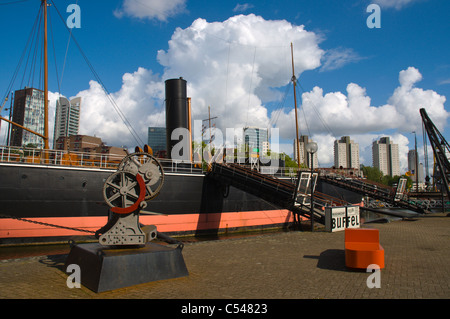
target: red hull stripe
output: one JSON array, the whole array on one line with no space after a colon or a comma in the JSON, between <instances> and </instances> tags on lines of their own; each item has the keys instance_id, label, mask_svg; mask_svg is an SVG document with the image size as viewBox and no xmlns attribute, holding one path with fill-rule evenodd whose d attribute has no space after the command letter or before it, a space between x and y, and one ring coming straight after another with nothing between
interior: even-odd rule
<instances>
[{"instance_id":1,"label":"red hull stripe","mask_svg":"<svg viewBox=\"0 0 450 319\"><path fill-rule=\"evenodd\" d=\"M169 216L155 215L141 215L139 219L142 224L149 225L156 225L159 232L190 232L199 230L237 228L280 224L292 222L294 217L291 212L287 210L265 210L263 211L231 212L223 213L193 214L167 215ZM0 219L0 238L56 237L63 236L76 236L89 235L88 233L67 229L53 227L12 219ZM58 217L56 218L26 218L29 220L68 227L81 229L94 232L104 226L107 221L107 217Z\"/></svg>"}]
</instances>

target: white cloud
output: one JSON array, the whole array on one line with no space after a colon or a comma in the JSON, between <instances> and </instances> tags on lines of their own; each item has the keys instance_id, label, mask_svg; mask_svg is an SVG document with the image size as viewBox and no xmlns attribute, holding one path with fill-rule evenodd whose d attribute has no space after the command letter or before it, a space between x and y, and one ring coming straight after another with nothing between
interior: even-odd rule
<instances>
[{"instance_id":1,"label":"white cloud","mask_svg":"<svg viewBox=\"0 0 450 319\"><path fill-rule=\"evenodd\" d=\"M237 4L233 10L233 12L244 12L254 7L254 5L247 3L243 4Z\"/></svg>"},{"instance_id":2,"label":"white cloud","mask_svg":"<svg viewBox=\"0 0 450 319\"><path fill-rule=\"evenodd\" d=\"M422 76L418 70L412 66L407 69L400 72L399 79L401 86L396 89L389 100L389 104L394 105L397 113L398 113L397 119L398 123L396 126L399 130L406 132L410 132L414 130L420 133L422 121L419 112L419 108L425 108L433 122L439 130L443 130L448 118L449 114L444 108L444 104L446 101L446 97L440 95L434 91L430 90L424 90L419 88L415 88L414 85L422 79Z\"/></svg>"},{"instance_id":3,"label":"white cloud","mask_svg":"<svg viewBox=\"0 0 450 319\"><path fill-rule=\"evenodd\" d=\"M168 18L174 16L183 12L186 10L186 0L138 0L124 0L121 8L115 10L114 15L119 18L126 16L142 19L147 19L152 20L154 19L162 21L167 21Z\"/></svg>"},{"instance_id":4,"label":"white cloud","mask_svg":"<svg viewBox=\"0 0 450 319\"><path fill-rule=\"evenodd\" d=\"M379 106L373 106L370 97L366 95L366 90L355 83L347 84L346 94L339 92L324 93L322 88L315 87L309 92L302 93L302 109L299 113L299 123L301 134L310 135L324 145L319 147L318 153L320 165L333 166L333 151L332 142L341 136L350 135L353 140L360 140L361 162L372 166L371 151L371 144L374 139L384 136L382 132L387 130L396 132L391 135L393 141L399 145L402 170L407 164L406 159L408 140L405 136L409 135L412 131L421 132L422 122L419 109L424 107L439 130L443 131L450 113L446 111L444 105L446 98L431 90L425 90L414 86L423 78L420 73L414 66L399 72L399 85L393 92L386 104ZM272 117L278 117L277 125L280 125L280 137L293 139L295 131L294 109L287 112L273 113Z\"/></svg>"},{"instance_id":5,"label":"white cloud","mask_svg":"<svg viewBox=\"0 0 450 319\"><path fill-rule=\"evenodd\" d=\"M295 26L285 20L269 21L254 14L234 16L223 22L214 22L210 23L203 19L198 19L187 29L177 29L169 42L169 50L158 52L158 61L166 68L164 78L174 78L182 76L188 81L189 94L192 98L193 116L199 118L205 118L209 105L214 116L220 116L217 120L219 127L242 127L246 125L267 127L269 122L268 113L262 102L279 99L279 93L272 90L288 84L292 75L290 64L290 43L293 42L297 74L317 68L323 53L318 44L319 39L314 33L306 31L303 26Z\"/></svg>"},{"instance_id":6,"label":"white cloud","mask_svg":"<svg viewBox=\"0 0 450 319\"><path fill-rule=\"evenodd\" d=\"M144 143L147 143L147 130L149 126L164 126L165 121L164 110L161 106L160 101L164 99L164 85L157 76L153 75L152 72L143 68L139 68L135 73L127 73L123 76L121 89L117 92L111 93L111 97ZM108 145L134 147L140 143L134 139L124 122L115 110L113 105L98 82L91 80L89 89L80 92L76 95L82 98L80 124L81 122L80 134L95 135L102 138Z\"/></svg>"},{"instance_id":7,"label":"white cloud","mask_svg":"<svg viewBox=\"0 0 450 319\"><path fill-rule=\"evenodd\" d=\"M319 167L330 167L329 163L333 163L334 161L334 143L335 139L332 135L328 134L314 134L316 135L312 135L312 140L316 142L318 146L318 150L317 152Z\"/></svg>"},{"instance_id":8,"label":"white cloud","mask_svg":"<svg viewBox=\"0 0 450 319\"><path fill-rule=\"evenodd\" d=\"M158 61L166 68L162 77L144 68L123 75L122 86L119 91L109 94L132 125L142 141L146 143L148 126L165 126L164 87L165 80L182 76L188 81L188 93L192 100L193 120L204 119L208 116L208 106L211 106L212 116L218 116L217 126L224 130L228 127L259 126L268 127L270 121L264 101L278 100L280 94L275 88L287 85L291 78L290 57L290 43L293 42L295 47L296 73L300 74L306 70L312 70L319 66L323 52L318 45L319 39L314 33L306 31L303 26L295 26L283 20L277 21L268 21L254 15L239 15L222 22L210 23L202 19L195 20L190 28L176 30L169 42L169 50L158 52ZM96 135L109 145L133 147L140 143L133 138L99 83L91 80L88 88L75 95L82 97L80 134ZM53 107L50 115L55 116Z\"/></svg>"},{"instance_id":9,"label":"white cloud","mask_svg":"<svg viewBox=\"0 0 450 319\"><path fill-rule=\"evenodd\" d=\"M413 2L415 2L418 0L371 0L371 3L375 3L378 4L383 8L394 8L398 10Z\"/></svg>"},{"instance_id":10,"label":"white cloud","mask_svg":"<svg viewBox=\"0 0 450 319\"><path fill-rule=\"evenodd\" d=\"M193 120L201 120L208 117L208 106L212 107L210 115L218 117L215 124L225 132L225 128L241 128L246 125L266 127L274 123L278 127L283 150L291 148L295 133L294 109L268 113L267 102L279 100L292 75L290 43L293 42L297 76L307 70L319 69L325 52L318 45L321 40L315 33L306 31L303 26L296 26L284 20L270 21L252 14L234 16L223 22L208 22L203 19L197 19L186 29L177 28L170 39L168 49L159 51L157 57L160 64L165 68L162 76L153 74L151 70L140 68L135 72L124 74L121 89L111 95L145 143L148 126L165 126L164 97L164 80L181 76L188 81L188 94L192 102ZM440 130L444 129L449 113L444 109L445 97L433 91L415 87L423 77L417 68L411 67L399 72L399 85L385 104L374 106L365 89L356 83L349 83L345 92L325 92L320 86L302 94L302 104L299 110L301 134L313 136L319 143L319 159L321 166L333 166L333 139L348 135L360 142L362 161L371 166L371 142L383 135L383 131L389 130L393 140L407 150L407 138L412 131L421 132L420 108L425 107L428 113ZM137 144L112 107L98 83L92 80L89 88L79 93L83 100L81 112L81 133L100 136L108 145L133 147ZM363 151L370 146L370 154Z\"/></svg>"},{"instance_id":11,"label":"white cloud","mask_svg":"<svg viewBox=\"0 0 450 319\"><path fill-rule=\"evenodd\" d=\"M347 64L357 62L364 58L361 58L353 49L347 48L338 48L336 49L332 49L327 51L323 57L323 62L322 66L320 70L325 71L334 70L342 67Z\"/></svg>"}]
</instances>

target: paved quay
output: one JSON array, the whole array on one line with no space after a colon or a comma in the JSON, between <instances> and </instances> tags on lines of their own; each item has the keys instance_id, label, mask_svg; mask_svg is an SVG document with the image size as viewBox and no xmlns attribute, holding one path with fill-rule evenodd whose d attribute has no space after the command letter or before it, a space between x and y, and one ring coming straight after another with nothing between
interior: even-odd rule
<instances>
[{"instance_id":1,"label":"paved quay","mask_svg":"<svg viewBox=\"0 0 450 319\"><path fill-rule=\"evenodd\" d=\"M382 224L367 224L362 226L380 229L380 241L385 251L385 268L380 271L380 288L368 288L367 279L371 274L364 271L353 271L346 269L344 258L344 232L329 233L322 230L314 231L294 231L222 240L187 243L184 247L183 254L189 273L188 277L153 282L107 292L96 293L85 287L69 289L66 283L68 275L63 268L66 255L54 255L5 260L0 261L0 299L306 299L429 299L450 299L450 218L441 213L410 220L395 221Z\"/></svg>"}]
</instances>

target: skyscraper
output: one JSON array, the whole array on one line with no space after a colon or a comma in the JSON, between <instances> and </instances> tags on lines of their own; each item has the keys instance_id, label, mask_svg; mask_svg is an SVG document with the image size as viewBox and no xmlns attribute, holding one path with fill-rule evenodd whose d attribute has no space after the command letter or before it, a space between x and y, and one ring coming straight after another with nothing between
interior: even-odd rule
<instances>
[{"instance_id":1,"label":"skyscraper","mask_svg":"<svg viewBox=\"0 0 450 319\"><path fill-rule=\"evenodd\" d=\"M373 142L372 148L373 166L379 168L381 172L385 175L395 176L399 176L400 174L399 151L398 144L394 144L389 137L383 137L379 140Z\"/></svg>"},{"instance_id":2,"label":"skyscraper","mask_svg":"<svg viewBox=\"0 0 450 319\"><path fill-rule=\"evenodd\" d=\"M21 125L42 135L44 134L44 92L38 89L25 87L24 89L15 91L14 97L13 114L13 122ZM44 142L43 138L16 126L12 126L10 141L10 146L24 146L32 144L39 148L44 148Z\"/></svg>"},{"instance_id":3,"label":"skyscraper","mask_svg":"<svg viewBox=\"0 0 450 319\"><path fill-rule=\"evenodd\" d=\"M153 152L155 155L163 151L166 151L166 128L164 127L149 127L148 130L148 145L152 148Z\"/></svg>"},{"instance_id":4,"label":"skyscraper","mask_svg":"<svg viewBox=\"0 0 450 319\"><path fill-rule=\"evenodd\" d=\"M339 140L335 140L334 145L334 162L335 168L349 168L358 169L360 168L359 153L359 144L351 140L349 136L344 136Z\"/></svg>"},{"instance_id":5,"label":"skyscraper","mask_svg":"<svg viewBox=\"0 0 450 319\"><path fill-rule=\"evenodd\" d=\"M56 142L59 137L67 137L79 134L78 133L80 116L81 98L80 96L69 101L66 97L60 97L57 101L55 115L54 140L54 148L56 148Z\"/></svg>"},{"instance_id":6,"label":"skyscraper","mask_svg":"<svg viewBox=\"0 0 450 319\"><path fill-rule=\"evenodd\" d=\"M264 150L268 150L268 130L266 129L254 127L244 127L244 139L245 143L248 148L249 152L256 153L262 155Z\"/></svg>"},{"instance_id":7,"label":"skyscraper","mask_svg":"<svg viewBox=\"0 0 450 319\"><path fill-rule=\"evenodd\" d=\"M311 156L307 152L306 147L309 142L314 142L308 136L304 135L303 135L299 137L300 151L300 164L304 164L305 166L310 168ZM292 158L296 161L298 160L297 153L297 144L295 139L293 143L294 149L294 158ZM318 160L317 151L313 156L313 160L314 168L318 168Z\"/></svg>"}]
</instances>

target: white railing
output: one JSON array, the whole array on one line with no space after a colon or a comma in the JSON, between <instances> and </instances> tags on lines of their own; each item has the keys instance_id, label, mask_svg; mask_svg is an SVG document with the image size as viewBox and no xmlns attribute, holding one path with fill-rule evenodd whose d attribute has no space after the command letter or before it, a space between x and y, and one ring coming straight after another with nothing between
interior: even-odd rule
<instances>
[{"instance_id":1,"label":"white railing","mask_svg":"<svg viewBox=\"0 0 450 319\"><path fill-rule=\"evenodd\" d=\"M44 165L57 166L72 166L89 168L116 169L124 157L123 155L105 154L99 153L81 152L58 150L45 150L32 148L5 146L0 146L0 162L7 163ZM203 173L202 166L194 163L189 162L158 158L165 172L192 174L199 174Z\"/></svg>"},{"instance_id":2,"label":"white railing","mask_svg":"<svg viewBox=\"0 0 450 319\"><path fill-rule=\"evenodd\" d=\"M0 162L49 165L66 166L74 166L98 168L112 169L116 169L123 157L123 156L112 154L93 153L58 150L45 150L32 148L5 146L0 146Z\"/></svg>"},{"instance_id":3,"label":"white railing","mask_svg":"<svg viewBox=\"0 0 450 319\"><path fill-rule=\"evenodd\" d=\"M165 173L173 173L196 174L202 174L204 173L203 166L201 163L195 163L188 161L174 160L168 159L158 158L158 160L161 164L163 168Z\"/></svg>"},{"instance_id":4,"label":"white railing","mask_svg":"<svg viewBox=\"0 0 450 319\"><path fill-rule=\"evenodd\" d=\"M45 150L32 148L5 146L0 146L0 162L49 165L64 166L73 166L97 168L108 169L117 169L124 156L111 154L69 151L59 150ZM199 163L183 160L177 160L158 158L165 172L192 174L201 174L207 171L206 165ZM298 171L298 167L278 167L274 165L268 166L258 165L258 172L280 178L287 178L296 179ZM238 162L237 158L225 156L219 160L217 156L210 158L209 162L214 161L222 162L226 163L231 162ZM324 170L319 168L321 175L337 174L335 170ZM245 164L245 160L241 159L242 165L247 166L251 169L251 163ZM302 169L302 171L310 171L307 169ZM341 172L337 176L341 177Z\"/></svg>"}]
</instances>

